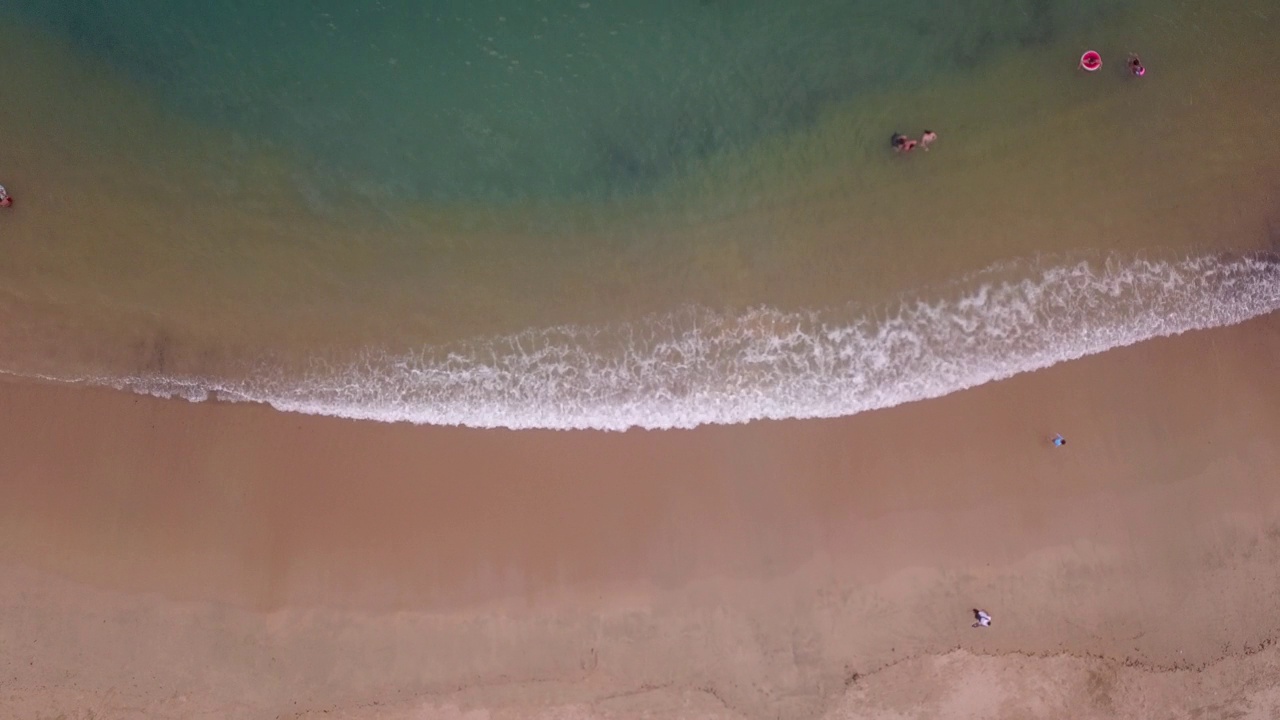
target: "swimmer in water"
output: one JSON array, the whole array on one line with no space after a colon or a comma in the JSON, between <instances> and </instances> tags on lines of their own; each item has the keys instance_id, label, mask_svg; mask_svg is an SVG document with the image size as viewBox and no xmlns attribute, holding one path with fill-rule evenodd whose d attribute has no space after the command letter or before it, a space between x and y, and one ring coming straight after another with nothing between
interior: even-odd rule
<instances>
[{"instance_id":1,"label":"swimmer in water","mask_svg":"<svg viewBox=\"0 0 1280 720\"><path fill-rule=\"evenodd\" d=\"M1145 68L1137 54L1130 54L1128 61L1128 66L1133 76L1137 77L1141 77L1145 75Z\"/></svg>"},{"instance_id":2,"label":"swimmer in water","mask_svg":"<svg viewBox=\"0 0 1280 720\"><path fill-rule=\"evenodd\" d=\"M13 199L8 194L4 187L0 184L0 208L7 208L13 205Z\"/></svg>"},{"instance_id":3,"label":"swimmer in water","mask_svg":"<svg viewBox=\"0 0 1280 720\"><path fill-rule=\"evenodd\" d=\"M891 139L891 145L895 152L908 153L917 146L918 142L900 133L895 133Z\"/></svg>"},{"instance_id":4,"label":"swimmer in water","mask_svg":"<svg viewBox=\"0 0 1280 720\"><path fill-rule=\"evenodd\" d=\"M937 140L938 135L934 132L928 129L924 130L919 144L922 150L928 151L930 145Z\"/></svg>"}]
</instances>

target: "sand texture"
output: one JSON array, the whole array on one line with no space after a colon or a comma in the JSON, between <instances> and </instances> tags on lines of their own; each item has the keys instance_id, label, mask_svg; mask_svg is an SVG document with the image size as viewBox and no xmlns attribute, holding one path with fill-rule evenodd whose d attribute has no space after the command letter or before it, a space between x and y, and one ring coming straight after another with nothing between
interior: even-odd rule
<instances>
[{"instance_id":1,"label":"sand texture","mask_svg":"<svg viewBox=\"0 0 1280 720\"><path fill-rule=\"evenodd\" d=\"M1280 455L1274 442L1280 413L1280 317L1147 343L935 400L833 421L764 423L681 432L496 432L364 423L282 414L260 406L156 400L105 390L11 384L0 385L0 715L23 718L946 717L1272 717L1280 705L1274 640L1280 632ZM974 606L995 616L991 629L970 628ZM1069 437L1066 449L1047 446L1053 431Z\"/></svg>"}]
</instances>

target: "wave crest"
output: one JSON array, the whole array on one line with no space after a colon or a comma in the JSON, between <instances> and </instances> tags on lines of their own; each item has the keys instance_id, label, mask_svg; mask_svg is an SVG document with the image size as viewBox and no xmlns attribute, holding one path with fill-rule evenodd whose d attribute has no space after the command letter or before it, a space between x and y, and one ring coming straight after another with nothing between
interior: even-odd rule
<instances>
[{"instance_id":1,"label":"wave crest","mask_svg":"<svg viewBox=\"0 0 1280 720\"><path fill-rule=\"evenodd\" d=\"M510 429L664 429L776 419L836 417L931 398L1151 338L1240 322L1280 308L1280 262L1269 256L1211 256L1177 261L1085 262L1028 272L1021 279L993 270L956 285L948 297L904 301L894 308L785 312L762 307L733 317L698 307L636 322L595 327L557 326L399 354L367 352L351 363L315 362L301 374L261 366L246 380L164 377L114 379L107 384L136 391L199 400L215 391L220 399L262 402L281 410L371 420Z\"/></svg>"}]
</instances>

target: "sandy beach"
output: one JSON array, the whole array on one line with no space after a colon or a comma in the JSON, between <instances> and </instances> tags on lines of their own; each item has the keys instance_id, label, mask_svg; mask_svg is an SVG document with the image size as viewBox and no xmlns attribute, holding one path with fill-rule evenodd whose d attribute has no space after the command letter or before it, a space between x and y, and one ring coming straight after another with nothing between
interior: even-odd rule
<instances>
[{"instance_id":1,"label":"sandy beach","mask_svg":"<svg viewBox=\"0 0 1280 720\"><path fill-rule=\"evenodd\" d=\"M0 671L0 710L14 718L577 718L1272 717L1280 707L1275 639L1280 629L1280 487L1277 483L1280 386L1271 381L1280 351L1280 316L1149 342L934 400L832 421L792 421L662 432L503 432L377 424L285 414L260 406L158 400L105 390L9 383L0 385ZM993 614L993 628L970 628L976 606ZM1063 449L1046 442L1057 431L1070 440Z\"/></svg>"}]
</instances>

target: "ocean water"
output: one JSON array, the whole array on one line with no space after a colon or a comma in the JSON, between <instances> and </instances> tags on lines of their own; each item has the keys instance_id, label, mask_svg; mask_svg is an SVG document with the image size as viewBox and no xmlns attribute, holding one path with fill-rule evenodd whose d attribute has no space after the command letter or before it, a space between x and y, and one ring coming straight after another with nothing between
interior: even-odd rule
<instances>
[{"instance_id":1,"label":"ocean water","mask_svg":"<svg viewBox=\"0 0 1280 720\"><path fill-rule=\"evenodd\" d=\"M170 110L247 137L248 142L291 151L316 180L309 190L325 200L352 192L365 201L382 198L493 203L581 198L595 200L648 191L703 158L802 128L833 104L856 101L870 92L972 67L1010 47L1034 45L1100 23L1124 4L1094 0L1075 3L1006 0L963 10L943 2L878 3L819 0L797 3L656 0L652 2L461 0L355 3L319 0L266 3L238 0L182 7L161 0L97 1L26 0L8 3L17 21L52 33L82 53L143 86Z\"/></svg>"},{"instance_id":2,"label":"ocean water","mask_svg":"<svg viewBox=\"0 0 1280 720\"><path fill-rule=\"evenodd\" d=\"M930 2L541 2L220 3L178 8L151 0L74 3L0 0L0 61L8 77L0 115L0 178L17 200L0 218L0 371L15 377L104 385L173 397L264 402L284 410L375 420L513 428L671 428L772 418L831 417L925 399L1145 339L1241 321L1280 308L1280 143L1268 142L1280 112L1278 12L1268 3L1010 0L965 5ZM928 152L894 155L888 136L930 128L941 136ZM1075 66L1084 48L1103 53L1103 71L1087 74ZM1128 53L1139 52L1149 71L1139 80L1124 69Z\"/></svg>"}]
</instances>

